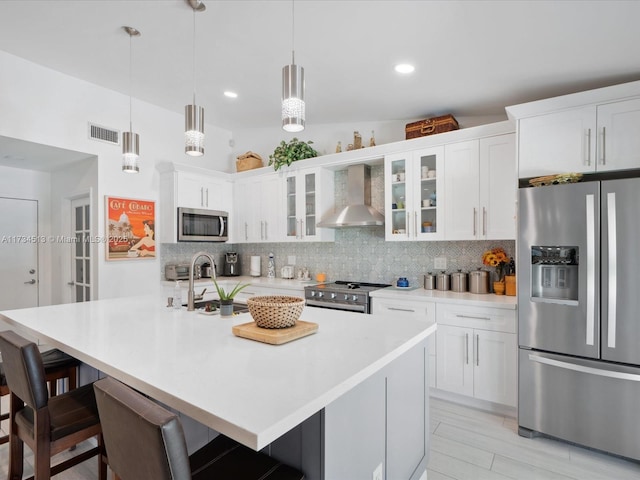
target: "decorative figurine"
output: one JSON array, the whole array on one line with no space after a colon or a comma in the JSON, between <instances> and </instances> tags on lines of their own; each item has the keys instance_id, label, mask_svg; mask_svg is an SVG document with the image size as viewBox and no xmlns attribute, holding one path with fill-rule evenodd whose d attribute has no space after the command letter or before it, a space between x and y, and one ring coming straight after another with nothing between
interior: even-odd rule
<instances>
[{"instance_id":1,"label":"decorative figurine","mask_svg":"<svg viewBox=\"0 0 640 480\"><path fill-rule=\"evenodd\" d=\"M362 148L362 137L359 133L358 131L354 131L354 141L353 145L355 150Z\"/></svg>"},{"instance_id":2,"label":"decorative figurine","mask_svg":"<svg viewBox=\"0 0 640 480\"><path fill-rule=\"evenodd\" d=\"M369 143L370 148L371 147L376 146L375 138L374 136L374 132L372 129L371 136Z\"/></svg>"},{"instance_id":3,"label":"decorative figurine","mask_svg":"<svg viewBox=\"0 0 640 480\"><path fill-rule=\"evenodd\" d=\"M338 141L335 152L338 153L342 152L342 150L341 141Z\"/></svg>"}]
</instances>

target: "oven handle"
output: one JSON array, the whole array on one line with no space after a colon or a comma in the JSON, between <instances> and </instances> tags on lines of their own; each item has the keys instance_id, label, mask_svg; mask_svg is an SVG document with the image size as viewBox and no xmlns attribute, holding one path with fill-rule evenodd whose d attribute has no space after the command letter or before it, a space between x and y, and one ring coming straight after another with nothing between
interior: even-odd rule
<instances>
[{"instance_id":1,"label":"oven handle","mask_svg":"<svg viewBox=\"0 0 640 480\"><path fill-rule=\"evenodd\" d=\"M324 308L336 310L354 311L355 312L366 313L366 307L363 305L354 305L334 303L327 302L308 299L306 299L306 305L309 306Z\"/></svg>"}]
</instances>

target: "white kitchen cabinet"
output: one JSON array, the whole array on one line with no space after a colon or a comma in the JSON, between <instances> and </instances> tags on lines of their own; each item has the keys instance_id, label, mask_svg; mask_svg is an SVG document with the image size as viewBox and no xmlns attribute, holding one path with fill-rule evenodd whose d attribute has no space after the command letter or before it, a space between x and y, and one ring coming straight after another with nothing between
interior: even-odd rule
<instances>
[{"instance_id":1,"label":"white kitchen cabinet","mask_svg":"<svg viewBox=\"0 0 640 480\"><path fill-rule=\"evenodd\" d=\"M228 211L227 207L230 203L232 191L232 186L231 182L213 177L200 175L186 172L177 172L177 206L182 207L198 208L214 210L221 210Z\"/></svg>"},{"instance_id":2,"label":"white kitchen cabinet","mask_svg":"<svg viewBox=\"0 0 640 480\"><path fill-rule=\"evenodd\" d=\"M320 168L292 170L286 174L284 180L284 196L285 200L284 217L286 222L284 240L289 241L334 241L334 230L327 228L319 228L315 225L321 220L322 216L332 211L334 200L334 172Z\"/></svg>"},{"instance_id":3,"label":"white kitchen cabinet","mask_svg":"<svg viewBox=\"0 0 640 480\"><path fill-rule=\"evenodd\" d=\"M372 305L372 314L385 315L391 320L405 317L421 319L430 322L436 322L436 304L432 301L385 298L376 297L371 299ZM436 387L436 333L427 338L429 355L428 361L429 377L429 387Z\"/></svg>"},{"instance_id":4,"label":"white kitchen cabinet","mask_svg":"<svg viewBox=\"0 0 640 480\"><path fill-rule=\"evenodd\" d=\"M194 169L186 171L172 169L161 173L160 178L160 213L159 220L160 228L159 239L161 243L177 243L177 207L199 208L229 212L233 222L233 211L232 184L228 174L222 173L216 174L209 171Z\"/></svg>"},{"instance_id":5,"label":"white kitchen cabinet","mask_svg":"<svg viewBox=\"0 0 640 480\"><path fill-rule=\"evenodd\" d=\"M442 204L447 201L443 197L444 187L443 177L444 169L444 148L439 146L392 155L385 156L385 240L390 241L434 240L443 238L444 220Z\"/></svg>"},{"instance_id":6,"label":"white kitchen cabinet","mask_svg":"<svg viewBox=\"0 0 640 480\"><path fill-rule=\"evenodd\" d=\"M232 228L234 232L234 241L238 243L256 243L277 242L282 240L283 234L281 215L283 209L281 197L282 182L279 176L271 174L240 180L234 184L234 202L236 207L232 220Z\"/></svg>"},{"instance_id":7,"label":"white kitchen cabinet","mask_svg":"<svg viewBox=\"0 0 640 480\"><path fill-rule=\"evenodd\" d=\"M583 106L520 119L518 124L519 146L519 178L525 178L562 173L589 173L640 168L640 98Z\"/></svg>"},{"instance_id":8,"label":"white kitchen cabinet","mask_svg":"<svg viewBox=\"0 0 640 480\"><path fill-rule=\"evenodd\" d=\"M436 384L439 389L509 406L516 406L517 397L516 366L517 347L515 310L498 309L449 304L438 304L437 309L438 328L436 340L437 362Z\"/></svg>"},{"instance_id":9,"label":"white kitchen cabinet","mask_svg":"<svg viewBox=\"0 0 640 480\"><path fill-rule=\"evenodd\" d=\"M516 239L516 202L517 190L515 133L496 136L445 145L445 168L444 172L446 199L444 207L445 227L445 240L456 240Z\"/></svg>"}]
</instances>

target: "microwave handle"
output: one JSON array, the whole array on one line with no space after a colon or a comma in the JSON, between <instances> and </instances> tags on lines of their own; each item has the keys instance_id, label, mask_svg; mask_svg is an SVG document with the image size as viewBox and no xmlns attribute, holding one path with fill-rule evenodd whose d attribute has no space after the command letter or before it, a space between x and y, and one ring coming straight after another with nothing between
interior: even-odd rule
<instances>
[{"instance_id":1,"label":"microwave handle","mask_svg":"<svg viewBox=\"0 0 640 480\"><path fill-rule=\"evenodd\" d=\"M219 216L220 226L220 237L224 237L225 235L226 226L225 223L224 218L223 216Z\"/></svg>"}]
</instances>

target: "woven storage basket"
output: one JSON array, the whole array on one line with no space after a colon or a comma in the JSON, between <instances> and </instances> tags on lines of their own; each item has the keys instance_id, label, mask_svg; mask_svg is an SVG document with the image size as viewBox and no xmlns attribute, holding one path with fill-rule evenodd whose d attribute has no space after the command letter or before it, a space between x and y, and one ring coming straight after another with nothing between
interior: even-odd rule
<instances>
[{"instance_id":1,"label":"woven storage basket","mask_svg":"<svg viewBox=\"0 0 640 480\"><path fill-rule=\"evenodd\" d=\"M451 114L442 116L434 117L407 124L405 128L406 138L407 139L417 138L434 134L442 133L459 129L459 125L457 121Z\"/></svg>"},{"instance_id":2,"label":"woven storage basket","mask_svg":"<svg viewBox=\"0 0 640 480\"><path fill-rule=\"evenodd\" d=\"M239 172L263 167L263 161L260 155L256 153L250 151L246 153L237 157L236 164L237 171Z\"/></svg>"},{"instance_id":3,"label":"woven storage basket","mask_svg":"<svg viewBox=\"0 0 640 480\"><path fill-rule=\"evenodd\" d=\"M299 318L301 314L305 304L304 298L292 296L255 296L247 299L247 304L250 313L258 327L267 328L284 328L293 326Z\"/></svg>"}]
</instances>

